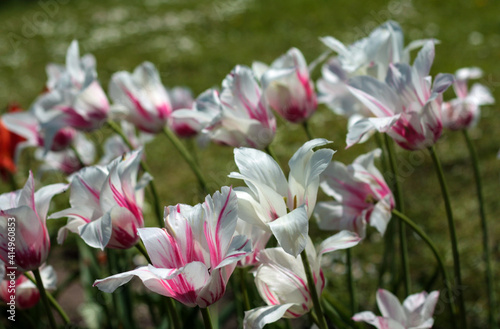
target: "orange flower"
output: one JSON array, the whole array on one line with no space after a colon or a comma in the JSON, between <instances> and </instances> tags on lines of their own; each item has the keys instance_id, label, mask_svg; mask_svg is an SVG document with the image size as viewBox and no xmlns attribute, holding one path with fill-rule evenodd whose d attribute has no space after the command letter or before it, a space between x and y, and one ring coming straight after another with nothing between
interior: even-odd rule
<instances>
[{"instance_id":1,"label":"orange flower","mask_svg":"<svg viewBox=\"0 0 500 329\"><path fill-rule=\"evenodd\" d=\"M26 139L8 130L0 119L0 173L4 178L8 173L13 174L16 170L16 166L14 162L14 156L17 145ZM22 111L22 108L15 104L10 104L8 108L8 112L10 113Z\"/></svg>"}]
</instances>

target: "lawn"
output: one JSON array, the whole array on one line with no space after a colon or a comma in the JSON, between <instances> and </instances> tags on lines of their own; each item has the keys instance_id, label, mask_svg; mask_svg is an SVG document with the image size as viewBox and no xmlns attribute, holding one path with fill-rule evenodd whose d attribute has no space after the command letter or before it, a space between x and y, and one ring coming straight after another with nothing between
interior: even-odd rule
<instances>
[{"instance_id":1,"label":"lawn","mask_svg":"<svg viewBox=\"0 0 500 329\"><path fill-rule=\"evenodd\" d=\"M439 40L431 76L442 72L453 73L461 67L479 66L486 74L478 81L488 87L496 99L500 102L500 72L497 67L500 53L500 2L484 0L447 2L430 0L358 1L241 0L211 1L148 0L139 2L111 0L65 1L5 1L0 4L0 103L2 110L13 101L27 109L44 87L46 80L45 65L50 62L63 63L67 47L75 39L79 41L82 54L91 53L96 57L99 80L106 91L112 73L122 70L131 71L145 60L155 63L165 87L188 86L196 96L210 87L218 86L236 64L251 65L253 61L271 62L292 47L300 48L309 63L327 49L317 38L332 35L347 44L366 36L376 27L389 19L399 22L405 33L405 44L417 39L432 38ZM448 181L457 228L462 266L463 285L470 328L486 328L487 304L480 229L475 186L466 145L460 133L445 131L436 146ZM398 147L397 155L407 214L423 228L435 242L451 272L452 262L445 211L431 159L427 152L411 153ZM500 223L499 187L500 183L500 160L496 158L500 147L500 116L496 105L483 107L480 123L469 131L479 155L495 278L500 276ZM161 134L146 146L147 159L164 206L180 203L194 204L201 201L196 180L175 148ZM378 268L382 258L383 240L379 233L372 231L364 242L353 249L355 281L361 310L375 310L375 293L380 281L384 288L390 288L390 277L378 278ZM321 105L309 122L313 135L334 141L334 160L349 163L360 154L378 147L374 139L345 150L346 120ZM212 144L196 152L211 193L225 185L241 185L240 181L227 178L228 173L236 170L232 148ZM432 280L436 267L433 255L416 235L408 231L410 262L414 292L442 288L439 280ZM51 220L49 224L53 249L48 259L63 279L78 269L77 239L72 235L61 248L54 239L64 220ZM307 139L302 127L278 119L278 129L272 145L286 173L288 160ZM347 309L348 301L343 252L328 258L328 289ZM87 328L80 306L88 296L77 279L59 297L75 324ZM15 179L23 185L31 168L38 179L37 186L64 181L59 173L37 174L37 164L29 150L23 153ZM95 143L101 144L111 131L105 130L88 134ZM312 223L312 239L317 241L328 236ZM436 328L447 328L447 314L440 316L436 311ZM56 197L53 208L66 209L67 196ZM146 227L156 224L151 207L146 207ZM222 314L227 304L226 300L213 306ZM10 191L8 184L0 182L0 192ZM398 295L403 300L402 285L396 283ZM136 312L136 319L143 319L142 309ZM444 94L447 99L454 97L450 89ZM321 75L317 68L312 75L315 80ZM500 284L495 290L500 299ZM96 278L81 279L92 283ZM151 324L146 315L143 323ZM326 200L326 195L320 194L319 199Z\"/></svg>"}]
</instances>

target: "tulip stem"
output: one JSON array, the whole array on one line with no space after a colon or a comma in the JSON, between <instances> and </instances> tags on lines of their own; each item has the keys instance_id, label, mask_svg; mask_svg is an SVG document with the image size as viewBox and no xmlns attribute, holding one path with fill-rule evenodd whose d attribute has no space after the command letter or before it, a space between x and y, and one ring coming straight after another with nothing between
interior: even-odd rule
<instances>
[{"instance_id":1,"label":"tulip stem","mask_svg":"<svg viewBox=\"0 0 500 329\"><path fill-rule=\"evenodd\" d=\"M186 161L197 178L200 186L204 193L208 193L207 184L203 176L199 167L196 162L187 149L184 145L171 130L166 127L162 130L166 136L172 143L179 152L184 159Z\"/></svg>"},{"instance_id":2,"label":"tulip stem","mask_svg":"<svg viewBox=\"0 0 500 329\"><path fill-rule=\"evenodd\" d=\"M49 293L45 291L45 294L48 300L52 306L58 313L66 324L70 324L70 319L61 307L53 296ZM23 274L32 282L36 285L38 286L37 282L33 276L31 276L27 271Z\"/></svg>"},{"instance_id":3,"label":"tulip stem","mask_svg":"<svg viewBox=\"0 0 500 329\"><path fill-rule=\"evenodd\" d=\"M213 328L209 311L207 306L207 308L200 308L201 313L202 315L205 328L206 329L213 329Z\"/></svg>"},{"instance_id":4,"label":"tulip stem","mask_svg":"<svg viewBox=\"0 0 500 329\"><path fill-rule=\"evenodd\" d=\"M175 329L180 329L182 328L180 320L175 307L174 302L172 298L167 297L165 301L167 308L167 312L169 315L169 317L172 322L172 327Z\"/></svg>"},{"instance_id":5,"label":"tulip stem","mask_svg":"<svg viewBox=\"0 0 500 329\"><path fill-rule=\"evenodd\" d=\"M352 256L351 249L346 249L347 267L347 281L349 289L350 297L351 297L350 301L351 313L354 314L357 312L357 301L354 282L353 274L352 269Z\"/></svg>"},{"instance_id":6,"label":"tulip stem","mask_svg":"<svg viewBox=\"0 0 500 329\"><path fill-rule=\"evenodd\" d=\"M462 283L457 238L449 194L441 164L433 146L429 147L429 151L433 160L436 171L441 189L448 221L449 231L451 241L454 264L455 287L457 290L461 321L464 329L467 328L465 303L463 293L459 290L463 288Z\"/></svg>"},{"instance_id":7,"label":"tulip stem","mask_svg":"<svg viewBox=\"0 0 500 329\"><path fill-rule=\"evenodd\" d=\"M245 268L238 268L239 274L240 276L241 286L243 298L244 307L244 311L247 311L251 309L250 301L249 299L246 281L246 274L247 272Z\"/></svg>"},{"instance_id":8,"label":"tulip stem","mask_svg":"<svg viewBox=\"0 0 500 329\"><path fill-rule=\"evenodd\" d=\"M86 166L82 159L82 158L75 146L71 144L70 147L70 148L73 152L74 153L77 160L81 168L85 167Z\"/></svg>"},{"instance_id":9,"label":"tulip stem","mask_svg":"<svg viewBox=\"0 0 500 329\"><path fill-rule=\"evenodd\" d=\"M43 303L46 310L50 325L51 329L57 329L56 323L50 307L45 288L44 288L42 279L40 274L39 269L36 269L32 271L35 277L36 284L40 293L41 298Z\"/></svg>"},{"instance_id":10,"label":"tulip stem","mask_svg":"<svg viewBox=\"0 0 500 329\"><path fill-rule=\"evenodd\" d=\"M489 327L493 329L498 328L495 318L494 310L497 310L496 305L495 294L491 263L490 250L488 240L488 227L487 223L482 190L482 182L479 167L479 163L476 150L469 136L467 129L463 129L462 131L468 147L473 168L473 171L476 183L477 195L479 206L480 219L482 231L484 260L486 264L486 277L489 311Z\"/></svg>"},{"instance_id":11,"label":"tulip stem","mask_svg":"<svg viewBox=\"0 0 500 329\"><path fill-rule=\"evenodd\" d=\"M321 329L328 329L328 326L322 310L319 297L317 292L316 287L307 255L305 248L301 253L301 257L306 276L309 289L313 303L314 311L315 311L318 323L318 327Z\"/></svg>"},{"instance_id":12,"label":"tulip stem","mask_svg":"<svg viewBox=\"0 0 500 329\"><path fill-rule=\"evenodd\" d=\"M307 120L306 120L302 122L302 126L303 126L305 132L308 139L308 140L312 140L313 138L312 133L311 133L309 125Z\"/></svg>"},{"instance_id":13,"label":"tulip stem","mask_svg":"<svg viewBox=\"0 0 500 329\"><path fill-rule=\"evenodd\" d=\"M405 215L397 210L394 209L392 212L395 215L408 225L431 249L438 263L440 270L442 274L446 290L447 295L448 306L450 313L452 328L456 328L456 318L454 305L452 301L454 297L452 291L451 284L443 261L436 247L432 241L422 229L409 218Z\"/></svg>"},{"instance_id":14,"label":"tulip stem","mask_svg":"<svg viewBox=\"0 0 500 329\"><path fill-rule=\"evenodd\" d=\"M399 181L399 177L396 162L396 156L393 144L389 138L388 134L384 134L385 142L390 166L393 174L394 182L394 187L395 206L400 212L404 212L404 203L403 199L402 190ZM400 222L399 229L399 234L401 254L401 259L403 271L403 276L405 292L405 296L409 296L411 292L411 281L409 265L408 252L408 248L407 244L405 224L402 222Z\"/></svg>"},{"instance_id":15,"label":"tulip stem","mask_svg":"<svg viewBox=\"0 0 500 329\"><path fill-rule=\"evenodd\" d=\"M151 260L148 253L147 252L143 244L140 241L135 244L136 249L145 257L148 262L148 263L152 264Z\"/></svg>"},{"instance_id":16,"label":"tulip stem","mask_svg":"<svg viewBox=\"0 0 500 329\"><path fill-rule=\"evenodd\" d=\"M160 206L159 196L154 179L149 184L153 198L154 208L156 215L159 227L164 227L163 215ZM110 120L107 121L107 122L111 129L121 137L123 141L131 151L135 149L127 137L116 123ZM151 174L151 172L149 167L142 158L140 163L142 170Z\"/></svg>"}]
</instances>

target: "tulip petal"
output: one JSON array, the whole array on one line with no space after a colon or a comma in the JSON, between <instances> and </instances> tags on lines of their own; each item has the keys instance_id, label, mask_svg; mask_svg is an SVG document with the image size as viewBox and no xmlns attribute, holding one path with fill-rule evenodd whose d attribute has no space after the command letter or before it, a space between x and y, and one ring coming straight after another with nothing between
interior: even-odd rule
<instances>
[{"instance_id":1,"label":"tulip petal","mask_svg":"<svg viewBox=\"0 0 500 329\"><path fill-rule=\"evenodd\" d=\"M107 212L100 218L94 221L92 221L78 228L79 234L84 241L90 246L94 248L100 248L102 251L108 243L111 237L112 233L112 222L111 213Z\"/></svg>"},{"instance_id":2,"label":"tulip petal","mask_svg":"<svg viewBox=\"0 0 500 329\"><path fill-rule=\"evenodd\" d=\"M267 324L275 322L282 318L283 316L290 307L294 305L293 303L286 303L288 304L268 306L261 307L247 311L245 311L244 323L243 325L245 329L261 329Z\"/></svg>"},{"instance_id":3,"label":"tulip petal","mask_svg":"<svg viewBox=\"0 0 500 329\"><path fill-rule=\"evenodd\" d=\"M350 248L358 244L362 239L356 233L346 230L344 230L336 234L323 241L320 246L318 254L320 255L337 250Z\"/></svg>"},{"instance_id":4,"label":"tulip petal","mask_svg":"<svg viewBox=\"0 0 500 329\"><path fill-rule=\"evenodd\" d=\"M135 276L139 277L147 288L154 292L167 297L172 297L172 295L167 288L164 283L158 276L152 273L149 266L143 266L131 271L126 272L117 274L94 282L93 286L104 292L111 293L115 291L120 286L127 283ZM171 269L172 275L176 274L176 269Z\"/></svg>"},{"instance_id":5,"label":"tulip petal","mask_svg":"<svg viewBox=\"0 0 500 329\"><path fill-rule=\"evenodd\" d=\"M383 316L387 318L393 319L398 322L403 324L406 323L406 315L398 299L392 293L388 291L383 289L379 289L376 296L377 302L378 307Z\"/></svg>"},{"instance_id":6,"label":"tulip petal","mask_svg":"<svg viewBox=\"0 0 500 329\"><path fill-rule=\"evenodd\" d=\"M281 247L289 254L295 257L303 251L306 245L308 233L309 223L307 212L305 205L303 205L270 223L269 226Z\"/></svg>"}]
</instances>

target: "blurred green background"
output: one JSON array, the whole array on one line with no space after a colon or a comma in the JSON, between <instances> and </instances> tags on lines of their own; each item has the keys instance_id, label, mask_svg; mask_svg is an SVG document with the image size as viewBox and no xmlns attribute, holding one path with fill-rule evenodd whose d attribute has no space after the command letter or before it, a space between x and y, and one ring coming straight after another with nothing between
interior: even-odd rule
<instances>
[{"instance_id":1,"label":"blurred green background","mask_svg":"<svg viewBox=\"0 0 500 329\"><path fill-rule=\"evenodd\" d=\"M0 6L0 106L4 109L9 102L17 102L27 109L46 82L45 65L49 62L64 63L65 51L73 39L79 40L81 54L92 53L96 56L99 79L106 91L111 74L120 70L130 71L143 61L151 61L157 66L165 87L189 86L195 95L210 87L217 86L236 64L250 65L255 60L269 63L292 47L299 48L310 63L326 49L317 37L331 35L347 44L365 36L377 26L389 19L399 21L405 33L406 42L421 38L438 38L441 42L436 48L436 59L431 71L433 75L442 72L454 73L459 67L478 66L486 73L480 82L489 88L500 103L500 75L498 63L500 59L500 2L491 0L455 1L416 0L372 1L227 0L223 1L165 0L126 1L112 0L95 1L41 0L37 1L1 1ZM486 306L481 243L475 188L467 150L461 134L445 131L437 149L443 163L451 192L459 239L465 293L471 328L485 328ZM398 149L407 213L426 230L446 257L447 264L452 265L444 208L430 158L426 152L414 154ZM500 258L499 222L500 160L496 159L500 144L500 117L496 106L484 107L479 125L470 131L480 157L494 266ZM181 157L162 135L147 146L148 161L165 205L199 202L195 179ZM380 261L383 242L377 234L371 234L363 244L353 250L361 310L373 310L378 279L376 270ZM376 146L373 140L345 151L346 120L334 114L321 105L309 124L315 137L324 137L334 141L337 151L333 159L347 163ZM234 168L231 148L211 145L197 154L212 191L223 185L242 183L225 178ZM415 292L425 289L435 270L434 258L425 245L414 235L409 233L410 260ZM300 127L280 121L273 147L283 165L307 138ZM330 290L347 305L348 298L342 266L337 264L333 269L327 268ZM16 178L20 184L26 179L28 167L22 163ZM90 136L100 144L108 132ZM55 234L62 221L51 222L51 230ZM58 178L43 176L42 183L51 182ZM446 322L439 319L436 327L446 328ZM61 197L56 203L64 208L66 201ZM54 251L51 259L62 267L63 261L55 259ZM318 238L328 236L313 229ZM453 92L446 92L445 98L454 97ZM496 278L500 272L500 266L495 266ZM8 186L0 185L1 191L8 191ZM317 69L312 75L316 78L320 75ZM73 310L73 317L79 318L77 311ZM441 287L437 281L431 288Z\"/></svg>"}]
</instances>

